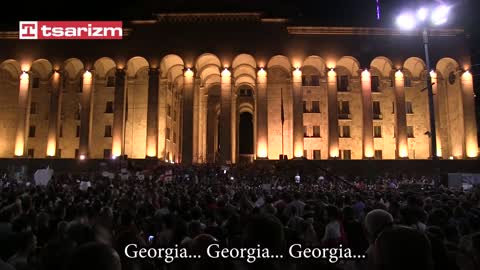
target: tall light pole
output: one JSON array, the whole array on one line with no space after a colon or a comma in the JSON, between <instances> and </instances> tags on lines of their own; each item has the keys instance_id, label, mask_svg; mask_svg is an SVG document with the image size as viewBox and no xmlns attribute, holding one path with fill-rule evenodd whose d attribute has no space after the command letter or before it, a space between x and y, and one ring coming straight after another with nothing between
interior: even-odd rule
<instances>
[{"instance_id":1,"label":"tall light pole","mask_svg":"<svg viewBox=\"0 0 480 270\"><path fill-rule=\"evenodd\" d=\"M417 24L422 28L422 34L424 46L426 69L426 75L428 95L430 129L431 151L431 159L438 159L437 155L436 136L435 114L433 94L432 79L430 74L431 66L430 68L429 45L429 27L434 26L438 26L446 23L448 19L448 15L450 11L450 7L445 5L441 5L436 7L422 7L418 9L415 15L412 13L408 13L402 14L397 17L397 24L401 29L408 30L412 30L416 28Z\"/></svg>"},{"instance_id":2,"label":"tall light pole","mask_svg":"<svg viewBox=\"0 0 480 270\"><path fill-rule=\"evenodd\" d=\"M432 80L430 72L431 68L430 67L429 50L429 46L428 29L424 27L423 32L423 38L425 55L426 69L427 69L426 76L427 81L428 99L429 109L430 129L431 151L431 159L438 159L436 151L437 146L436 145L436 133L435 114L433 97L433 93Z\"/></svg>"}]
</instances>

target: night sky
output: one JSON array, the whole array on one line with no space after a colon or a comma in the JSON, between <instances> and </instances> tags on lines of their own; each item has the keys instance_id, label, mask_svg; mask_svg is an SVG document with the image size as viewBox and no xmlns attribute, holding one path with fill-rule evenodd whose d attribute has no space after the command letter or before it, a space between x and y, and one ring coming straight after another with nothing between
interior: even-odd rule
<instances>
[{"instance_id":1,"label":"night sky","mask_svg":"<svg viewBox=\"0 0 480 270\"><path fill-rule=\"evenodd\" d=\"M261 12L270 17L289 17L293 23L308 25L314 25L394 27L394 18L402 9L418 6L423 3L434 2L444 2L454 6L453 15L447 27L464 27L471 33L472 53L476 55L480 55L480 28L475 26L480 24L480 18L476 12L480 10L480 0L379 0L381 7L381 20L376 20L376 0L249 0L227 0L219 1L209 0L205 1L197 0L156 0L114 1L108 0L86 1L51 0L47 1L21 2L22 8L16 12L4 12L0 21L0 29L16 30L19 20L113 20L152 19L154 13L171 12L221 12L250 11Z\"/></svg>"},{"instance_id":2,"label":"night sky","mask_svg":"<svg viewBox=\"0 0 480 270\"><path fill-rule=\"evenodd\" d=\"M22 8L17 12L9 12L2 15L2 24L5 25L17 22L19 20L50 20L76 19L109 20L151 18L153 13L168 12L214 12L257 11L264 12L267 16L278 17L287 17L306 22L325 25L388 26L392 24L394 17L401 9L420 5L424 2L444 2L454 5L456 13L465 10L473 12L480 7L478 0L435 0L431 1L419 0L379 0L381 6L382 16L380 21L376 21L376 0L276 0L227 0L219 1L209 0L205 1L197 0L157 0L113 1L109 0L99 1L70 1L50 0L48 1L37 1L29 3L22 3ZM468 16L461 15L453 18L455 24L468 22Z\"/></svg>"}]
</instances>

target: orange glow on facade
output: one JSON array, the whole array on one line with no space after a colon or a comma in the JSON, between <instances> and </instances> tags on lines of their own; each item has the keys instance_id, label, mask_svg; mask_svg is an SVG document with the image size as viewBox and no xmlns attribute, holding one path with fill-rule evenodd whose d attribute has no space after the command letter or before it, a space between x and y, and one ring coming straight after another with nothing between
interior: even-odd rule
<instances>
[{"instance_id":1,"label":"orange glow on facade","mask_svg":"<svg viewBox=\"0 0 480 270\"><path fill-rule=\"evenodd\" d=\"M300 81L301 83L302 71L297 67L293 72L293 76L294 82L298 82Z\"/></svg>"},{"instance_id":2,"label":"orange glow on facade","mask_svg":"<svg viewBox=\"0 0 480 270\"><path fill-rule=\"evenodd\" d=\"M362 86L362 90L370 90L371 86L370 84L371 82L370 72L366 70L362 72L361 77Z\"/></svg>"},{"instance_id":3,"label":"orange glow on facade","mask_svg":"<svg viewBox=\"0 0 480 270\"><path fill-rule=\"evenodd\" d=\"M116 157L121 156L121 141L119 140L114 140L112 146L112 156Z\"/></svg>"},{"instance_id":4,"label":"orange glow on facade","mask_svg":"<svg viewBox=\"0 0 480 270\"><path fill-rule=\"evenodd\" d=\"M91 82L92 74L91 72L87 70L87 72L86 70L83 76L84 80L86 79L90 81L87 82ZM85 85L85 82L84 83Z\"/></svg>"},{"instance_id":5,"label":"orange glow on facade","mask_svg":"<svg viewBox=\"0 0 480 270\"><path fill-rule=\"evenodd\" d=\"M22 62L21 65L21 70L24 71L29 71L31 67L31 63L29 62Z\"/></svg>"},{"instance_id":6,"label":"orange glow on facade","mask_svg":"<svg viewBox=\"0 0 480 270\"><path fill-rule=\"evenodd\" d=\"M30 83L29 79L29 75L27 72L23 72L20 77L19 96L19 107L22 111L26 110L28 99L29 83ZM24 116L23 119L19 119L19 125L17 129L16 137L15 148L14 152L15 156L23 156L24 152L25 142L26 133L25 132L26 126Z\"/></svg>"},{"instance_id":7,"label":"orange glow on facade","mask_svg":"<svg viewBox=\"0 0 480 270\"><path fill-rule=\"evenodd\" d=\"M452 156L458 159L461 159L462 155L463 157L463 153L461 147L462 146L454 146L452 150Z\"/></svg>"},{"instance_id":8,"label":"orange glow on facade","mask_svg":"<svg viewBox=\"0 0 480 270\"><path fill-rule=\"evenodd\" d=\"M222 72L221 74L222 78L225 77L230 77L231 75L231 73L226 67Z\"/></svg>"},{"instance_id":9,"label":"orange glow on facade","mask_svg":"<svg viewBox=\"0 0 480 270\"><path fill-rule=\"evenodd\" d=\"M294 68L299 69L302 65L302 61L298 59L293 59L292 63Z\"/></svg>"},{"instance_id":10,"label":"orange glow on facade","mask_svg":"<svg viewBox=\"0 0 480 270\"><path fill-rule=\"evenodd\" d=\"M292 72L293 78L293 103L298 105L294 105L293 112L295 119L301 119L298 121L294 120L293 125L293 140L294 148L293 154L295 158L299 158L303 157L304 153L304 144L303 121L303 112L298 104L302 102L302 93L301 89L302 77L302 71L298 67Z\"/></svg>"},{"instance_id":11,"label":"orange glow on facade","mask_svg":"<svg viewBox=\"0 0 480 270\"><path fill-rule=\"evenodd\" d=\"M334 148L330 149L330 157L333 158L338 158L339 156L339 149L337 148Z\"/></svg>"},{"instance_id":12,"label":"orange glow on facade","mask_svg":"<svg viewBox=\"0 0 480 270\"><path fill-rule=\"evenodd\" d=\"M472 81L473 79L472 75L468 70L464 72L462 76L462 80L465 81Z\"/></svg>"},{"instance_id":13,"label":"orange glow on facade","mask_svg":"<svg viewBox=\"0 0 480 270\"><path fill-rule=\"evenodd\" d=\"M89 70L86 70L83 75L82 96L82 104L83 108L87 108L92 90L93 75L92 74ZM82 132L81 130L80 139L80 144L79 149L80 157L82 156L87 157L89 153L88 144L85 143L85 140L82 145ZM82 122L84 118L82 116L80 125L81 127L87 123L82 123ZM83 137L84 138L87 136Z\"/></svg>"},{"instance_id":14,"label":"orange glow on facade","mask_svg":"<svg viewBox=\"0 0 480 270\"><path fill-rule=\"evenodd\" d=\"M296 145L298 146L295 146L294 156L297 158L299 158L303 157L304 151L303 147Z\"/></svg>"},{"instance_id":15,"label":"orange glow on facade","mask_svg":"<svg viewBox=\"0 0 480 270\"><path fill-rule=\"evenodd\" d=\"M438 90L437 74L433 69L430 73L431 81L433 85L432 86L433 94L437 96ZM436 153L437 157L442 157L441 142L440 133L437 125L437 129L436 148ZM437 115L438 109L438 102L436 102L435 107L436 112L435 113L436 115L435 116L437 120L439 116Z\"/></svg>"},{"instance_id":16,"label":"orange glow on facade","mask_svg":"<svg viewBox=\"0 0 480 270\"><path fill-rule=\"evenodd\" d=\"M328 144L329 158L339 158L339 151L338 128L338 115L335 115L329 111L328 116L329 121L328 132ZM337 104L333 105L333 100L337 100L337 81L336 72L332 69L326 74L328 75L327 82L327 98L328 106L334 108ZM331 112L336 112L336 110L331 110Z\"/></svg>"},{"instance_id":17,"label":"orange glow on facade","mask_svg":"<svg viewBox=\"0 0 480 270\"><path fill-rule=\"evenodd\" d=\"M329 79L333 77L336 77L336 73L333 69L330 69L329 73L328 71L328 75Z\"/></svg>"},{"instance_id":18,"label":"orange glow on facade","mask_svg":"<svg viewBox=\"0 0 480 270\"><path fill-rule=\"evenodd\" d=\"M17 142L15 146L15 156L19 156L17 157L23 156L24 142Z\"/></svg>"},{"instance_id":19,"label":"orange glow on facade","mask_svg":"<svg viewBox=\"0 0 480 270\"><path fill-rule=\"evenodd\" d=\"M192 78L194 75L193 71L189 68L186 68L188 69L184 72L184 76L188 78Z\"/></svg>"},{"instance_id":20,"label":"orange glow on facade","mask_svg":"<svg viewBox=\"0 0 480 270\"><path fill-rule=\"evenodd\" d=\"M362 80L365 79L371 80L370 79L370 72L368 70L364 70L361 75L362 76Z\"/></svg>"},{"instance_id":21,"label":"orange glow on facade","mask_svg":"<svg viewBox=\"0 0 480 270\"><path fill-rule=\"evenodd\" d=\"M401 70L398 70L395 74L395 78L398 79L403 79L404 76Z\"/></svg>"},{"instance_id":22,"label":"orange glow on facade","mask_svg":"<svg viewBox=\"0 0 480 270\"><path fill-rule=\"evenodd\" d=\"M467 149L466 150L467 157L472 158L476 158L478 155L478 147L477 143L473 141L468 141L466 145Z\"/></svg>"},{"instance_id":23,"label":"orange glow on facade","mask_svg":"<svg viewBox=\"0 0 480 270\"><path fill-rule=\"evenodd\" d=\"M28 83L29 75L25 70L24 73L23 71L20 77L21 83L20 81L21 85L23 83ZM28 85L27 86L28 88Z\"/></svg>"},{"instance_id":24,"label":"orange glow on facade","mask_svg":"<svg viewBox=\"0 0 480 270\"><path fill-rule=\"evenodd\" d=\"M374 156L374 146L373 137L371 133L371 131L367 132L364 130L363 141L363 152L364 157L369 158L373 158ZM370 72L366 69L361 74L362 97L365 99L365 97L370 97L370 101L363 101L366 102L371 103L371 76ZM373 128L371 124L367 128L371 130ZM364 125L366 125L365 123L364 121ZM371 119L370 122L368 123L371 123Z\"/></svg>"},{"instance_id":25,"label":"orange glow on facade","mask_svg":"<svg viewBox=\"0 0 480 270\"><path fill-rule=\"evenodd\" d=\"M461 79L464 102L465 117L469 117L470 121L466 121L465 132L465 136L466 156L469 158L474 158L478 156L478 147L477 136L476 132L477 128L475 121L474 97L473 76L469 71L465 71L462 76Z\"/></svg>"},{"instance_id":26,"label":"orange glow on facade","mask_svg":"<svg viewBox=\"0 0 480 270\"><path fill-rule=\"evenodd\" d=\"M257 153L257 157L260 158L267 158L268 156L267 148L266 143L267 142L260 142L258 145ZM262 141L264 141L263 139Z\"/></svg>"},{"instance_id":27,"label":"orange glow on facade","mask_svg":"<svg viewBox=\"0 0 480 270\"><path fill-rule=\"evenodd\" d=\"M267 72L262 68L257 72L257 76L260 77L265 77L267 76Z\"/></svg>"},{"instance_id":28,"label":"orange glow on facade","mask_svg":"<svg viewBox=\"0 0 480 270\"><path fill-rule=\"evenodd\" d=\"M152 142L148 143L147 141L147 145L149 145L147 149L147 156L152 158L157 156L156 152L156 148L154 147L155 143L156 142Z\"/></svg>"},{"instance_id":29,"label":"orange glow on facade","mask_svg":"<svg viewBox=\"0 0 480 270\"><path fill-rule=\"evenodd\" d=\"M374 156L373 146L368 146L370 147L365 147L365 151L364 156L367 158L373 158Z\"/></svg>"},{"instance_id":30,"label":"orange glow on facade","mask_svg":"<svg viewBox=\"0 0 480 270\"><path fill-rule=\"evenodd\" d=\"M408 151L406 145L400 145L399 153L399 157L404 158L408 158Z\"/></svg>"},{"instance_id":31,"label":"orange glow on facade","mask_svg":"<svg viewBox=\"0 0 480 270\"><path fill-rule=\"evenodd\" d=\"M397 139L396 137L398 144L398 156L401 158L408 158L408 140L406 136L406 133L400 132L402 131L397 130ZM395 74L395 83L396 91L399 91L400 93L404 93L404 75L402 71L398 70ZM397 87L401 87L398 90ZM404 134L404 136L401 135Z\"/></svg>"},{"instance_id":32,"label":"orange glow on facade","mask_svg":"<svg viewBox=\"0 0 480 270\"><path fill-rule=\"evenodd\" d=\"M49 157L53 157L56 155L57 141L57 128L55 125L55 128L48 132L47 150L46 155ZM52 85L58 92L58 90L60 83L60 76L59 72L55 71L54 71L52 79Z\"/></svg>"},{"instance_id":33,"label":"orange glow on facade","mask_svg":"<svg viewBox=\"0 0 480 270\"><path fill-rule=\"evenodd\" d=\"M334 69L336 66L336 61L332 59L327 59L326 61L326 65L328 69Z\"/></svg>"},{"instance_id":34,"label":"orange glow on facade","mask_svg":"<svg viewBox=\"0 0 480 270\"><path fill-rule=\"evenodd\" d=\"M268 158L268 141L267 118L267 105L265 101L262 106L257 108L256 111L258 124L257 127L257 143L256 148L257 158L265 159ZM267 90L267 72L264 68L260 68L257 73L257 97L260 102L266 100Z\"/></svg>"},{"instance_id":35,"label":"orange glow on facade","mask_svg":"<svg viewBox=\"0 0 480 270\"><path fill-rule=\"evenodd\" d=\"M93 77L91 72L87 70L84 74L83 77L83 91L89 93L92 87L92 85Z\"/></svg>"},{"instance_id":36,"label":"orange glow on facade","mask_svg":"<svg viewBox=\"0 0 480 270\"><path fill-rule=\"evenodd\" d=\"M56 142L54 140L50 140L48 141L47 152L47 156L52 157L54 157L55 156L56 148L55 149L56 145Z\"/></svg>"}]
</instances>

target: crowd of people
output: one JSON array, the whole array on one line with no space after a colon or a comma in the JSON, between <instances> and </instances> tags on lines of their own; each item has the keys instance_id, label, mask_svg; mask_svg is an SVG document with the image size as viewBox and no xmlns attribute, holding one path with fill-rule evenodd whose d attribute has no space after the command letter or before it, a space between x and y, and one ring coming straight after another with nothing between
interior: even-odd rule
<instances>
[{"instance_id":1,"label":"crowd of people","mask_svg":"<svg viewBox=\"0 0 480 270\"><path fill-rule=\"evenodd\" d=\"M198 166L166 165L152 167L125 166L122 170L106 167L94 172L90 171L81 174L55 173L46 185L36 185L32 176L20 180L7 174L0 180L0 270L124 269L140 270L159 269L344 269L353 270L374 269L471 270L480 269L480 187L466 191L444 187L436 177L402 175L397 172L366 180L353 174L343 177L321 169L315 172L308 172L282 165L269 167ZM190 254L205 254L206 247L213 243L228 248L263 247L275 254L284 254L283 258L255 260L252 264L241 258L227 259L184 259L171 262L150 258L131 258L124 250L129 245L156 249L172 247L186 248ZM341 258L333 263L323 259L295 259L288 256L288 248L295 244L307 248L349 248L352 254L363 255L356 259ZM403 184L416 184L416 188L402 188Z\"/></svg>"}]
</instances>

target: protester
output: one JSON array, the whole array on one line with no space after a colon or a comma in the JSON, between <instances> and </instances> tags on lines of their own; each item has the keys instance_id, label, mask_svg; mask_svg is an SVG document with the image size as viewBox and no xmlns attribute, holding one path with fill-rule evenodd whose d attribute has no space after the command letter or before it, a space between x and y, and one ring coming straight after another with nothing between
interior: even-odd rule
<instances>
[{"instance_id":1,"label":"protester","mask_svg":"<svg viewBox=\"0 0 480 270\"><path fill-rule=\"evenodd\" d=\"M346 177L324 169L315 172L301 171L301 181L295 181L300 169L291 167L223 166L206 165L190 166L165 164L156 167L126 166L119 168L106 168L98 172L86 171L80 174L56 172L53 179L45 185L35 185L34 180L18 182L14 178L4 177L0 182L0 269L32 270L95 269L131 269L139 270L162 269L309 269L344 269L352 270L375 269L420 269L425 270L456 269L467 270L479 269L480 261L480 188L467 191L450 189L434 185L440 181L429 175L416 176L394 173L367 180L352 174ZM140 248L152 248L184 247L199 254L204 254L206 246L213 243L230 248L253 247L265 247L275 254L285 255L284 259L264 260L248 263L243 259L233 259L201 261L176 260L171 263L156 259L132 259L125 255L125 247L133 243ZM333 264L325 260L291 260L287 258L287 250L293 243L311 248L340 247L351 248L353 254L367 256L360 259L341 259Z\"/></svg>"}]
</instances>

